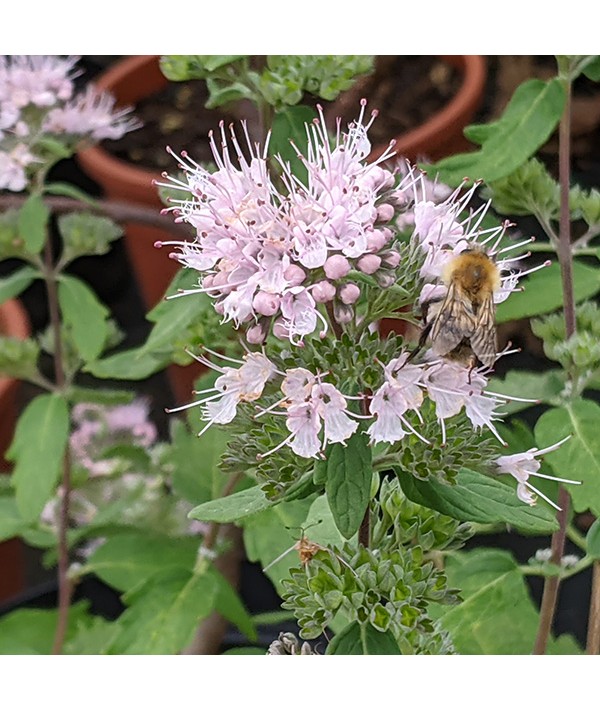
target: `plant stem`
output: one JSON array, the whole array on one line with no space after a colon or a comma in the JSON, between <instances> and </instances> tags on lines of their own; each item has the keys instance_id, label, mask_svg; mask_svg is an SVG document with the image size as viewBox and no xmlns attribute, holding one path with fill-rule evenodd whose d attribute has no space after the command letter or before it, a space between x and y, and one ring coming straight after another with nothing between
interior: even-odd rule
<instances>
[{"instance_id":1,"label":"plant stem","mask_svg":"<svg viewBox=\"0 0 600 711\"><path fill-rule=\"evenodd\" d=\"M232 524L221 524L213 522L204 537L198 561L210 559L210 555L216 545L220 532L231 542L231 547L213 560L213 564L235 590L239 585L240 567L243 547L240 529ZM185 655L209 655L218 654L222 640L227 628L227 620L217 612L213 612L201 622L196 631L193 641L181 653ZM231 493L241 478L242 474L235 474L229 479L220 495L224 497Z\"/></svg>"},{"instance_id":2,"label":"plant stem","mask_svg":"<svg viewBox=\"0 0 600 711\"><path fill-rule=\"evenodd\" d=\"M593 575L587 636L586 653L590 655L600 655L600 561L596 560L593 565Z\"/></svg>"},{"instance_id":3,"label":"plant stem","mask_svg":"<svg viewBox=\"0 0 600 711\"><path fill-rule=\"evenodd\" d=\"M358 533L358 543L368 549L370 544L370 535L371 531L370 516L370 503L368 503ZM366 397L361 400L361 406L362 414L368 414L369 410L369 403L370 397Z\"/></svg>"},{"instance_id":4,"label":"plant stem","mask_svg":"<svg viewBox=\"0 0 600 711\"><path fill-rule=\"evenodd\" d=\"M62 486L62 495L58 537L58 580L59 584L58 601L58 619L52 651L53 654L61 654L66 633L72 590L72 586L68 577L69 557L69 549L67 537L68 529L71 480L71 465L68 446L63 459ZM63 359L62 337L57 285L57 274L54 266L51 237L47 234L44 249L44 273L48 302L50 324L53 336L53 355L56 387L59 392L64 389L66 381Z\"/></svg>"},{"instance_id":5,"label":"plant stem","mask_svg":"<svg viewBox=\"0 0 600 711\"><path fill-rule=\"evenodd\" d=\"M558 255L561 273L566 332L567 339L576 333L575 302L574 298L569 199L570 182L571 80L566 80L565 85L566 97L564 110L559 129L559 168L560 204ZM539 625L533 651L534 654L544 654L551 631L557 603L560 579L557 575L545 579L541 605ZM569 493L560 486L558 497L558 505L561 509L557 515L559 529L553 534L551 544L551 562L559 566L564 552L570 502ZM570 373L571 381L575 374Z\"/></svg>"},{"instance_id":6,"label":"plant stem","mask_svg":"<svg viewBox=\"0 0 600 711\"><path fill-rule=\"evenodd\" d=\"M119 223L130 221L137 222L164 229L175 234L191 237L190 229L182 223L177 223L167 215L163 215L156 208L132 205L128 203L110 200L97 200L92 203L87 203L71 198L50 196L44 196L44 201L54 213L67 213L81 210L84 206L86 210L105 215ZM26 199L22 196L4 195L0 197L0 211L20 208Z\"/></svg>"}]
</instances>

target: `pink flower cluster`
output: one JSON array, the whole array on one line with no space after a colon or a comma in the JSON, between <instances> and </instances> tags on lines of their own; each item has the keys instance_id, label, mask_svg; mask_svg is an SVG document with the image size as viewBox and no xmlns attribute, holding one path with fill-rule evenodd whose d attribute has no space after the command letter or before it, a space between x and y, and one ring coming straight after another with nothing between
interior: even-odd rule
<instances>
[{"instance_id":1,"label":"pink flower cluster","mask_svg":"<svg viewBox=\"0 0 600 711\"><path fill-rule=\"evenodd\" d=\"M358 120L343 134L339 123L332 147L321 114L307 129L309 139L307 156L298 154L308 174L306 185L293 175L288 164L280 160L284 190L278 187L267 166L267 149L252 144L245 125L246 146L242 149L232 128L229 137L221 124L220 147L214 134L209 136L217 170L211 173L183 153L179 164L185 175L183 182L174 178L165 186L190 192L191 198L172 202L176 220L190 223L196 230L195 241L156 243L173 245L178 249L170 256L201 274L198 288L183 293L206 293L214 297L217 312L237 326L244 324L248 342L261 345L272 328L275 335L298 344L321 324L323 331L329 327L317 305L330 304L335 318L341 324L353 317L353 307L361 292L352 272L374 276L382 287L395 282L394 270L399 262L399 253L390 247L395 234L389 225L395 213L394 173L378 164L391 154L386 152L377 164L366 164L370 146L366 133L374 118L364 125L365 101Z\"/></svg>"},{"instance_id":2,"label":"pink flower cluster","mask_svg":"<svg viewBox=\"0 0 600 711\"><path fill-rule=\"evenodd\" d=\"M121 443L125 443L147 448L154 444L157 436L156 428L149 418L149 405L146 400L138 399L128 404L108 407L90 403L80 403L73 408L72 418L76 426L70 438L70 449L74 461L88 471L91 476L103 476L112 474L118 465L118 460L104 458L103 451L110 447Z\"/></svg>"},{"instance_id":3,"label":"pink flower cluster","mask_svg":"<svg viewBox=\"0 0 600 711\"><path fill-rule=\"evenodd\" d=\"M356 431L358 424L351 418L356 416L347 409L347 399L331 384L304 368L293 368L284 373L280 372L262 352L247 353L242 361L227 358L206 348L208 354L237 363L240 367L220 367L204 356L196 356L197 360L220 374L213 387L196 393L205 397L189 404L168 411L175 412L197 406L202 407L202 419L208 422L198 435L201 436L213 423L226 424L233 420L237 412L237 406L242 402L252 402L259 399L268 383L277 377L281 378L280 389L284 396L277 402L266 409L257 408L257 418L268 412L284 415L290 435L269 452L262 454L263 458L287 445L298 455L307 458L320 456L327 443L344 442ZM277 411L276 407L283 407L284 411ZM325 430L321 438L321 429Z\"/></svg>"},{"instance_id":4,"label":"pink flower cluster","mask_svg":"<svg viewBox=\"0 0 600 711\"><path fill-rule=\"evenodd\" d=\"M369 397L362 395L351 397L343 394L322 375L312 373L306 368L298 367L282 372L261 352L246 353L242 361L226 358L240 367L221 367L202 355L196 358L208 367L220 373L213 388L196 392L204 398L169 411L174 412L198 406L202 407L202 419L207 422L199 437L213 424L227 424L235 418L240 402L257 402L269 382L280 379L279 389L284 396L267 408L256 407L256 419L268 413L284 416L289 435L269 451L260 455L261 460L286 446L302 458L323 458L327 444L345 442L357 431L359 419L371 421L366 433L372 445L383 442L393 444L401 440L409 433L430 444L408 419L407 414L412 411L419 421L423 422L420 409L426 397L433 402L442 435L442 443L446 442L445 421L459 414L463 409L474 429L488 428L501 443L505 444L493 423L498 417L497 408L509 400L529 401L502 395L487 390L485 369L470 369L455 363L432 361L421 364L409 363L407 352L385 364L381 363L384 373L384 383ZM523 453L498 457L496 461L497 472L509 474L517 480L517 497L530 505L535 504L537 494L557 506L527 480L531 475L568 483L580 483L539 473L540 463L536 458L556 449L567 440L563 440L543 450L533 449ZM350 399L368 402L368 415L355 414L347 407ZM224 359L222 355L205 348L211 356Z\"/></svg>"},{"instance_id":5,"label":"pink flower cluster","mask_svg":"<svg viewBox=\"0 0 600 711\"><path fill-rule=\"evenodd\" d=\"M27 167L44 162L42 143L44 138L51 137L72 150L81 139L95 141L118 138L139 125L137 121L129 117L129 109L115 110L115 99L107 94L99 94L89 87L82 93L75 94L74 80L78 73L74 70L78 57L16 55L0 57L0 189L22 191L28 183Z\"/></svg>"},{"instance_id":6,"label":"pink flower cluster","mask_svg":"<svg viewBox=\"0 0 600 711\"><path fill-rule=\"evenodd\" d=\"M420 271L425 283L419 298L420 303L445 296L447 288L441 281L445 265L465 249L475 244L485 247L487 253L495 262L500 273L501 286L494 295L494 303L502 303L516 288L521 277L551 264L547 262L527 270L518 270L517 261L530 257L530 252L515 258L500 256L531 242L533 238L501 248L500 243L511 224L507 221L496 227L486 229L480 228L490 206L491 200L474 210L469 210L469 204L480 184L476 183L464 193L462 186L451 192L428 180L422 173L411 185L414 191L412 209L400 217L400 228L407 224L406 215L410 215L410 222L413 226L413 237L417 239L426 257Z\"/></svg>"}]
</instances>

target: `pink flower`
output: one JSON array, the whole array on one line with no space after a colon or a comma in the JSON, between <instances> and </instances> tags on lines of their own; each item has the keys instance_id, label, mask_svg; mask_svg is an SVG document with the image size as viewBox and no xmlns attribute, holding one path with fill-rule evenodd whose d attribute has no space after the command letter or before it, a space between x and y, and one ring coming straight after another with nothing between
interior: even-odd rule
<instances>
[{"instance_id":1,"label":"pink flower","mask_svg":"<svg viewBox=\"0 0 600 711\"><path fill-rule=\"evenodd\" d=\"M324 422L324 440L326 443L345 442L356 430L359 423L349 418L346 399L332 384L319 382L312 387L311 397L317 413Z\"/></svg>"},{"instance_id":2,"label":"pink flower","mask_svg":"<svg viewBox=\"0 0 600 711\"><path fill-rule=\"evenodd\" d=\"M55 56L33 55L14 55L7 58L0 58L0 100L11 104L18 109L22 109L31 104L38 107L47 107L69 99L74 90L73 79L75 75L72 70L79 57L69 57L65 59Z\"/></svg>"},{"instance_id":3,"label":"pink flower","mask_svg":"<svg viewBox=\"0 0 600 711\"><path fill-rule=\"evenodd\" d=\"M569 439L570 435L562 440L544 449L532 448L525 452L511 455L501 456L496 459L496 463L499 473L509 474L517 480L517 495L520 500L532 506L536 503L536 495L540 496L557 510L561 510L554 502L529 482L529 478L533 476L563 483L580 484L581 482L550 476L539 472L540 463L537 459L545 454L558 448Z\"/></svg>"},{"instance_id":4,"label":"pink flower","mask_svg":"<svg viewBox=\"0 0 600 711\"><path fill-rule=\"evenodd\" d=\"M385 380L382 386L374 393L369 406L370 413L376 417L375 421L369 428L367 432L374 443L381 442L393 443L402 439L409 431L423 439L410 424L404 415L410 410L417 412L423 401L422 381L423 375L423 367L407 363L408 354L404 354L398 358L394 359L384 368Z\"/></svg>"},{"instance_id":5,"label":"pink flower","mask_svg":"<svg viewBox=\"0 0 600 711\"><path fill-rule=\"evenodd\" d=\"M6 189L17 192L23 191L27 184L26 167L31 164L40 161L29 150L25 144L19 143L9 152L0 151L0 189Z\"/></svg>"},{"instance_id":6,"label":"pink flower","mask_svg":"<svg viewBox=\"0 0 600 711\"><path fill-rule=\"evenodd\" d=\"M286 420L286 426L291 433L290 437L284 440L297 455L306 458L312 458L317 456L321 449L321 442L318 436L322 425L316 409L312 403L305 403L294 405L289 408Z\"/></svg>"},{"instance_id":7,"label":"pink flower","mask_svg":"<svg viewBox=\"0 0 600 711\"><path fill-rule=\"evenodd\" d=\"M499 396L485 392L487 380L480 369L468 368L456 363L443 363L435 362L427 367L423 380L429 397L436 405L436 414L442 430L442 441L445 442L445 429L444 420L459 413L464 407L465 413L476 430L486 426L503 445L504 443L493 423L497 418L496 408L511 398Z\"/></svg>"},{"instance_id":8,"label":"pink flower","mask_svg":"<svg viewBox=\"0 0 600 711\"><path fill-rule=\"evenodd\" d=\"M168 412L176 412L200 405L202 409L202 417L207 423L198 435L200 436L213 424L227 424L235 418L237 411L237 407L240 402L251 402L256 400L261 396L266 383L274 377L276 370L274 366L263 353L247 353L242 361L228 358L206 348L207 352L218 358L241 364L239 368L218 366L203 356L194 356L194 358L211 369L221 373L213 387L196 393L206 397L176 408L169 409Z\"/></svg>"},{"instance_id":9,"label":"pink flower","mask_svg":"<svg viewBox=\"0 0 600 711\"><path fill-rule=\"evenodd\" d=\"M307 458L317 457L328 443L343 443L354 434L359 424L351 418L352 413L348 410L346 397L332 384L326 383L305 368L293 368L286 372L281 387L284 397L266 410L262 410L257 416L272 411L279 406L285 407L286 425L291 434L270 451L262 454L260 458L266 457L287 445L298 455ZM320 432L324 425L324 434L321 442Z\"/></svg>"},{"instance_id":10,"label":"pink flower","mask_svg":"<svg viewBox=\"0 0 600 711\"><path fill-rule=\"evenodd\" d=\"M129 109L114 110L114 98L107 94L97 94L89 87L84 93L74 96L74 67L77 57L15 55L8 57L0 57L0 142L0 189L20 191L26 188L29 177L25 168L29 163L38 162L41 170L56 159L55 151L48 152L48 138L61 145L66 153L74 151L80 140L86 138L93 141L118 137L138 126L139 122L127 117ZM43 156L43 160L32 156Z\"/></svg>"},{"instance_id":11,"label":"pink flower","mask_svg":"<svg viewBox=\"0 0 600 711\"><path fill-rule=\"evenodd\" d=\"M42 130L49 133L88 136L94 141L120 138L126 133L139 127L141 123L136 119L129 116L131 108L115 110L115 98L107 93L99 93L92 87L88 87L86 91L60 107L52 109L46 117L42 125Z\"/></svg>"},{"instance_id":12,"label":"pink flower","mask_svg":"<svg viewBox=\"0 0 600 711\"><path fill-rule=\"evenodd\" d=\"M157 433L155 425L149 420L149 403L142 398L128 404L108 407L90 403L80 403L73 408L73 419L77 426L70 437L70 447L74 460L90 472L93 477L112 474L120 461L115 458L105 458L102 453L109 447L124 442L146 448L151 446L156 441Z\"/></svg>"}]
</instances>

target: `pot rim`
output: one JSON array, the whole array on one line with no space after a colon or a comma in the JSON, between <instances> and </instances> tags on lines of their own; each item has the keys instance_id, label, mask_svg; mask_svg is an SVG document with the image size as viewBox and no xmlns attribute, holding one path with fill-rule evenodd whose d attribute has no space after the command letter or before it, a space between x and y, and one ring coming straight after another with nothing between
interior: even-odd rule
<instances>
[{"instance_id":1,"label":"pot rim","mask_svg":"<svg viewBox=\"0 0 600 711\"><path fill-rule=\"evenodd\" d=\"M420 125L400 135L397 139L394 147L396 154L400 156L409 149L415 152L414 146L421 146L431 144L435 136L443 136L448 129L471 115L477 107L483 94L487 72L487 61L484 55L437 55L442 59L461 71L462 79L459 89L443 107ZM107 175L118 172L122 181L137 185L142 185L146 188L160 178L161 174L157 171L141 168L114 156L110 152L98 145L80 151L77 155L81 163L94 177L94 173ZM127 81L130 75L157 61L161 55L133 55L120 61L99 76L95 84L96 88L102 91L114 91L116 87ZM387 148L387 144L374 146L368 161L376 160ZM157 81L155 92L162 88L160 81ZM165 76L163 86L167 85L168 81ZM139 98L152 94L142 93Z\"/></svg>"}]
</instances>

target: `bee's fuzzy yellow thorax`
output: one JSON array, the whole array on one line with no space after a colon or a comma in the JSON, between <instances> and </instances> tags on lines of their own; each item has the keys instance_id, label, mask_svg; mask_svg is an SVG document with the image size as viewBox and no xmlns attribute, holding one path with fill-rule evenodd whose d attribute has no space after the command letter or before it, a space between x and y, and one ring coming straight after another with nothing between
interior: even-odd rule
<instances>
[{"instance_id":1,"label":"bee's fuzzy yellow thorax","mask_svg":"<svg viewBox=\"0 0 600 711\"><path fill-rule=\"evenodd\" d=\"M457 283L464 291L476 293L485 292L495 293L501 286L500 272L497 266L484 250L478 249L473 249L461 253L448 262L443 269L442 276L443 282L447 285L453 282Z\"/></svg>"}]
</instances>

